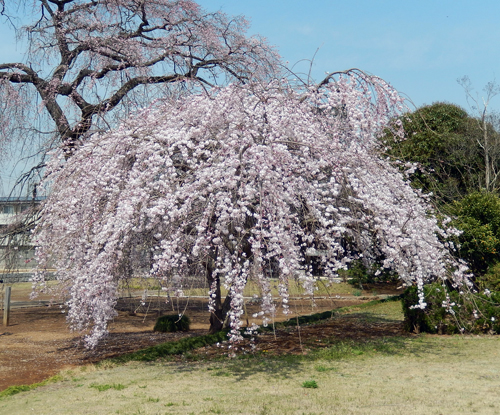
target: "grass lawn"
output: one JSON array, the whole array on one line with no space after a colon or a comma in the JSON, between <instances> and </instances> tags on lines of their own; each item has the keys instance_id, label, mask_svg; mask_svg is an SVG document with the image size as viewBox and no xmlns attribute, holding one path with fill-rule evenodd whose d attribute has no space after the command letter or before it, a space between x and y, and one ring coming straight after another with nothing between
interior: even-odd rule
<instances>
[{"instance_id":1,"label":"grass lawn","mask_svg":"<svg viewBox=\"0 0 500 415\"><path fill-rule=\"evenodd\" d=\"M268 357L264 355L227 359L197 360L195 354L189 359L158 360L154 362L131 362L124 364L105 363L62 373L59 380L26 392L0 398L0 414L218 414L427 414L500 414L500 338L491 336L437 336L421 335L410 337L393 337L374 340L333 342L329 347L315 350L305 356ZM378 319L402 319L399 302L391 302L350 310L368 324Z\"/></svg>"}]
</instances>

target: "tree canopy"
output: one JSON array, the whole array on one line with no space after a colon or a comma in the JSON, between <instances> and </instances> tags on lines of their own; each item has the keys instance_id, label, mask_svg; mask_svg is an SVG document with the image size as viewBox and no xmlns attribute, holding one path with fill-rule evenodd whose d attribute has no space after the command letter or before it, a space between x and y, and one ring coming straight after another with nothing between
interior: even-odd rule
<instances>
[{"instance_id":1,"label":"tree canopy","mask_svg":"<svg viewBox=\"0 0 500 415\"><path fill-rule=\"evenodd\" d=\"M483 189L495 190L499 186L497 174L500 167L500 158L499 133L495 129L491 118L479 119L471 116L463 109L453 104L438 102L431 105L421 107L413 112L404 114L400 119L405 131L405 140L394 139L391 134L386 135L383 140L388 147L388 154L396 159L417 164L416 168L412 171L411 178L415 186L435 195L435 201L442 205L459 199L471 192L481 191Z\"/></svg>"},{"instance_id":2,"label":"tree canopy","mask_svg":"<svg viewBox=\"0 0 500 415\"><path fill-rule=\"evenodd\" d=\"M417 167L411 174L414 185L424 190L435 194L440 203L448 203L464 195L470 190L479 190L484 183L484 169L482 157L476 141L481 134L476 122L465 110L453 104L439 102L428 106L424 106L411 113L404 114L401 118L405 132L405 140L396 140L389 134L385 139L385 144L390 146L389 154L399 160L407 162L417 163Z\"/></svg>"},{"instance_id":3,"label":"tree canopy","mask_svg":"<svg viewBox=\"0 0 500 415\"><path fill-rule=\"evenodd\" d=\"M451 204L449 208L450 211L455 217L453 224L463 232L458 236L459 246L458 252L461 258L466 260L474 274L478 277L485 273L489 267L493 266L499 262L500 243L500 201L499 196L489 192L484 191L480 192L471 192L462 199Z\"/></svg>"},{"instance_id":4,"label":"tree canopy","mask_svg":"<svg viewBox=\"0 0 500 415\"><path fill-rule=\"evenodd\" d=\"M0 3L0 12L9 24L29 22L17 30L17 34L27 42L26 58L23 62L0 63L0 97L2 104L0 115L0 144L17 139L22 140L35 137L42 142L34 151L46 152L47 148L62 145L68 157L92 132L116 126L119 119L157 99L165 99L185 92L233 82L245 82L265 80L279 72L280 57L261 37L246 37L247 23L243 17L230 17L221 12L207 13L193 0L11 0Z\"/></svg>"},{"instance_id":5,"label":"tree canopy","mask_svg":"<svg viewBox=\"0 0 500 415\"><path fill-rule=\"evenodd\" d=\"M107 322L113 317L119 281L136 276L155 277L164 289L178 291L193 274L203 272L210 286L212 327L218 329L227 321L234 341L238 340L243 303L242 289L250 278L261 288L263 324L275 313L269 282L271 277L278 278L282 301L286 306L288 281L297 277L307 290L311 292L315 276L306 257L318 254L326 277L332 278L354 258L368 263L383 257L383 267L394 270L404 282L422 287L429 280L450 278L455 285L465 282L464 267L453 259L442 239L454 232L441 229L424 198L405 181L399 170L378 153L378 138L388 123L404 110L399 94L382 80L357 71L328 76L321 84L297 88L284 81L230 86L164 103L161 107L143 110L112 131L93 134L68 161L62 149L52 155L45 184L51 189L34 236L39 267L34 281L43 287L45 269L55 267L61 287L68 296L69 318L74 329L91 330L85 340L91 348L106 332ZM221 299L220 284L229 289L226 299ZM401 127L394 125L394 134L402 136ZM421 295L419 306L426 306Z\"/></svg>"}]
</instances>

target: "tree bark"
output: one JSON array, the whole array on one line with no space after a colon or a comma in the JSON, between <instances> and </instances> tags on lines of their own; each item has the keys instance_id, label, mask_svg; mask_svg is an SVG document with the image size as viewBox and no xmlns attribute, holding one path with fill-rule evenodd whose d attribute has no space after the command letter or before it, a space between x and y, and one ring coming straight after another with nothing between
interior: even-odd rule
<instances>
[{"instance_id":1,"label":"tree bark","mask_svg":"<svg viewBox=\"0 0 500 415\"><path fill-rule=\"evenodd\" d=\"M230 310L231 298L230 294L227 295L223 303L221 304L220 290L218 294L219 306L210 314L210 326L209 333L212 334L216 333L228 327L227 315L229 310Z\"/></svg>"},{"instance_id":2,"label":"tree bark","mask_svg":"<svg viewBox=\"0 0 500 415\"><path fill-rule=\"evenodd\" d=\"M213 259L210 258L205 265L208 285L212 288L215 283L215 290L213 294L215 295L214 302L214 311L211 312L210 319L210 326L209 333L212 334L216 333L227 327L227 321L226 323L227 314L230 309L231 297L229 292L222 303L222 299L220 285L220 278L217 274L214 278L213 271L214 270L213 263Z\"/></svg>"},{"instance_id":3,"label":"tree bark","mask_svg":"<svg viewBox=\"0 0 500 415\"><path fill-rule=\"evenodd\" d=\"M486 119L486 114L484 113L482 118L483 140L484 155L485 163L485 183L486 191L490 192L491 188L491 175L490 156L490 152Z\"/></svg>"}]
</instances>

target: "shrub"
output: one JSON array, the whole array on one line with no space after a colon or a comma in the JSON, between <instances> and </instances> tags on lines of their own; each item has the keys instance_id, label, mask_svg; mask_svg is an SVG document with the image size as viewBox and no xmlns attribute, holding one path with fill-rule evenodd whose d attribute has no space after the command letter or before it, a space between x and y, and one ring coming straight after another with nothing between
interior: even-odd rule
<instances>
[{"instance_id":1,"label":"shrub","mask_svg":"<svg viewBox=\"0 0 500 415\"><path fill-rule=\"evenodd\" d=\"M383 268L380 265L381 261L376 262L369 267L365 266L361 260L354 260L350 265L347 271L340 270L339 275L350 284L363 289L363 284L370 284L386 282L394 282L399 281L398 275L391 271Z\"/></svg>"},{"instance_id":2,"label":"shrub","mask_svg":"<svg viewBox=\"0 0 500 415\"><path fill-rule=\"evenodd\" d=\"M489 267L487 273L481 276L476 279L476 284L482 289L488 289L494 291L500 291L500 262L497 263Z\"/></svg>"},{"instance_id":3,"label":"shrub","mask_svg":"<svg viewBox=\"0 0 500 415\"><path fill-rule=\"evenodd\" d=\"M457 217L451 224L463 232L458 238L459 252L460 257L468 262L474 274L481 275L485 273L489 267L493 266L500 261L500 198L494 194L483 191L469 194L461 200L450 205L450 213Z\"/></svg>"},{"instance_id":4,"label":"shrub","mask_svg":"<svg viewBox=\"0 0 500 415\"><path fill-rule=\"evenodd\" d=\"M402 296L405 330L412 332L424 332L438 334L471 333L500 333L500 292L490 292L486 289L484 293L459 292L436 282L424 286L424 292L426 308L422 309L412 307L418 304L418 291L416 286L409 287Z\"/></svg>"},{"instance_id":5,"label":"shrub","mask_svg":"<svg viewBox=\"0 0 500 415\"><path fill-rule=\"evenodd\" d=\"M167 332L188 331L190 327L190 322L189 318L185 315L180 316L178 315L166 315L164 316L160 316L157 320L153 330L160 332Z\"/></svg>"}]
</instances>

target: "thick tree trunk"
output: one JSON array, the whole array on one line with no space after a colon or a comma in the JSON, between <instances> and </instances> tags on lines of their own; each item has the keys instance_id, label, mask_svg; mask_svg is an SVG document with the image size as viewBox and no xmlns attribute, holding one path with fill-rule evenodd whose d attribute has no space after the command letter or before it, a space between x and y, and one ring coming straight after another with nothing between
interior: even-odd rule
<instances>
[{"instance_id":1,"label":"thick tree trunk","mask_svg":"<svg viewBox=\"0 0 500 415\"><path fill-rule=\"evenodd\" d=\"M216 286L215 287L214 295L215 293L214 306L215 310L211 313L210 320L210 326L209 333L212 334L229 327L229 322L227 318L227 315L231 308L231 301L232 299L230 293L227 294L223 302L222 302L220 286L220 278L218 274L215 276L213 275L214 265L214 259L209 259L205 264L207 281L210 287ZM247 258L251 258L252 254L251 245L247 239L242 244L242 251L247 255L241 258L243 262ZM247 229L251 229L255 224L255 220L252 216L247 216L246 227ZM215 251L214 258L218 256L218 251Z\"/></svg>"},{"instance_id":2,"label":"thick tree trunk","mask_svg":"<svg viewBox=\"0 0 500 415\"><path fill-rule=\"evenodd\" d=\"M207 281L211 288L215 283L215 291L214 306L215 310L211 312L210 319L210 326L209 333L212 334L218 332L227 327L227 321L226 323L227 314L230 309L231 299L230 294L228 294L222 303L220 284L220 279L219 275L214 277L213 270L212 261L209 260L205 265L206 269L206 273Z\"/></svg>"},{"instance_id":3,"label":"thick tree trunk","mask_svg":"<svg viewBox=\"0 0 500 415\"><path fill-rule=\"evenodd\" d=\"M225 299L223 303L212 312L210 318L210 326L209 333L212 334L220 331L228 327L227 314L230 309L231 298L229 294L228 294ZM221 303L220 292L219 290L219 304Z\"/></svg>"}]
</instances>

